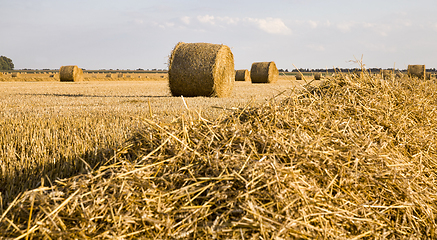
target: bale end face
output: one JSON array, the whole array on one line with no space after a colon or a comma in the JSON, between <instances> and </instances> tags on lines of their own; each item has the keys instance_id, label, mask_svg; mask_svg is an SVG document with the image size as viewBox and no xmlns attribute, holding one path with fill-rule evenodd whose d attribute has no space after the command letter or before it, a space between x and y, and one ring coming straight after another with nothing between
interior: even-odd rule
<instances>
[{"instance_id":1,"label":"bale end face","mask_svg":"<svg viewBox=\"0 0 437 240\"><path fill-rule=\"evenodd\" d=\"M68 66L62 66L59 71L59 75L61 83L62 82L75 82L82 81L84 80L83 73L82 69L77 67L76 65L70 65Z\"/></svg>"},{"instance_id":2,"label":"bale end face","mask_svg":"<svg viewBox=\"0 0 437 240\"><path fill-rule=\"evenodd\" d=\"M276 66L275 62L271 61L272 62L257 62L253 63L251 68L250 75L250 76L252 83L273 83L277 81L279 77L279 72Z\"/></svg>"},{"instance_id":3,"label":"bale end face","mask_svg":"<svg viewBox=\"0 0 437 240\"><path fill-rule=\"evenodd\" d=\"M174 96L179 96L194 97L198 96L215 97L227 97L231 95L233 88L234 76L234 60L232 52L228 46L218 44L202 43L184 43L180 42L175 47L172 52L169 60L168 75L170 92Z\"/></svg>"}]
</instances>

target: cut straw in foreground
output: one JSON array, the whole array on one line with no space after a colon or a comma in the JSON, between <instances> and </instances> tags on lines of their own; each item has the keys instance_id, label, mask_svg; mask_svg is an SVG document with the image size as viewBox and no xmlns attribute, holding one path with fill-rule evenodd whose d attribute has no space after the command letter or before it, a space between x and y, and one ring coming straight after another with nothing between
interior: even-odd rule
<instances>
[{"instance_id":1,"label":"cut straw in foreground","mask_svg":"<svg viewBox=\"0 0 437 240\"><path fill-rule=\"evenodd\" d=\"M357 78L347 74L339 74L315 86L307 85L304 90L293 93L281 100L274 99L259 107L238 109L224 117L211 121L195 116L182 116L170 124L163 126L146 118L147 126L140 130L101 167L88 173L54 182L52 187L43 187L24 193L11 203L0 219L0 237L7 238L25 237L60 239L90 238L97 239L117 238L170 239L421 239L435 239L437 227L437 144L435 140L437 136L437 102L433 101L437 86L435 80L425 81L407 77L382 81L380 77L367 74Z\"/></svg>"}]
</instances>

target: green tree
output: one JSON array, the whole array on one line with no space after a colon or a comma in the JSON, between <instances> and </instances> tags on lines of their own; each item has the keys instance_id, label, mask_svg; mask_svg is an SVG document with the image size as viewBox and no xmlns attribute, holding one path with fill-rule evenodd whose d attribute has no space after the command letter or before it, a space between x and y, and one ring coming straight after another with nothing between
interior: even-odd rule
<instances>
[{"instance_id":1,"label":"green tree","mask_svg":"<svg viewBox=\"0 0 437 240\"><path fill-rule=\"evenodd\" d=\"M7 57L3 56L0 56L0 70L12 70L14 69L14 65L11 59Z\"/></svg>"}]
</instances>

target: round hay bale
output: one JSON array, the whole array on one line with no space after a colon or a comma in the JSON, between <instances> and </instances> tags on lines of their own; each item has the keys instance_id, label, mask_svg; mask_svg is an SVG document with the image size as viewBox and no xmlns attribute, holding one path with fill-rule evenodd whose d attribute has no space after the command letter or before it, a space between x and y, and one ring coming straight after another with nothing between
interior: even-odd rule
<instances>
[{"instance_id":1,"label":"round hay bale","mask_svg":"<svg viewBox=\"0 0 437 240\"><path fill-rule=\"evenodd\" d=\"M111 73L105 75L107 76L104 77L109 78L113 78L113 74L109 74Z\"/></svg>"},{"instance_id":2,"label":"round hay bale","mask_svg":"<svg viewBox=\"0 0 437 240\"><path fill-rule=\"evenodd\" d=\"M408 70L407 70L409 78L410 77L418 77L420 79L425 79L426 75L425 65L408 65Z\"/></svg>"},{"instance_id":3,"label":"round hay bale","mask_svg":"<svg viewBox=\"0 0 437 240\"><path fill-rule=\"evenodd\" d=\"M299 72L295 75L295 79L298 80L302 80L303 76L303 74Z\"/></svg>"},{"instance_id":4,"label":"round hay bale","mask_svg":"<svg viewBox=\"0 0 437 240\"><path fill-rule=\"evenodd\" d=\"M63 82L72 82L83 81L83 72L81 68L79 68L75 65L71 65L67 66L61 66L61 67L59 71L60 81Z\"/></svg>"},{"instance_id":5,"label":"round hay bale","mask_svg":"<svg viewBox=\"0 0 437 240\"><path fill-rule=\"evenodd\" d=\"M15 73L12 73L11 77L18 77L16 78L20 77L21 73L17 72L13 72Z\"/></svg>"},{"instance_id":6,"label":"round hay bale","mask_svg":"<svg viewBox=\"0 0 437 240\"><path fill-rule=\"evenodd\" d=\"M279 72L277 68L275 63L272 61L270 62L257 62L253 63L251 68L250 75L250 76L252 83L273 83L277 81L279 77Z\"/></svg>"},{"instance_id":7,"label":"round hay bale","mask_svg":"<svg viewBox=\"0 0 437 240\"><path fill-rule=\"evenodd\" d=\"M323 73L317 72L315 73L314 74L314 80L321 80L322 74Z\"/></svg>"},{"instance_id":8,"label":"round hay bale","mask_svg":"<svg viewBox=\"0 0 437 240\"><path fill-rule=\"evenodd\" d=\"M246 69L242 70L236 70L235 77L235 81L251 81L250 74L248 70Z\"/></svg>"},{"instance_id":9,"label":"round hay bale","mask_svg":"<svg viewBox=\"0 0 437 240\"><path fill-rule=\"evenodd\" d=\"M392 70L387 70L381 69L380 72L381 76L383 79L387 79L391 78L392 74Z\"/></svg>"},{"instance_id":10,"label":"round hay bale","mask_svg":"<svg viewBox=\"0 0 437 240\"><path fill-rule=\"evenodd\" d=\"M189 97L202 96L227 97L231 95L233 89L234 75L234 60L232 52L228 46L219 44L201 43L186 43L180 42L174 47L169 60L168 74L170 91L173 96L185 96Z\"/></svg>"},{"instance_id":11,"label":"round hay bale","mask_svg":"<svg viewBox=\"0 0 437 240\"><path fill-rule=\"evenodd\" d=\"M121 73L120 73L116 76L119 78L124 78L125 76L125 74Z\"/></svg>"}]
</instances>

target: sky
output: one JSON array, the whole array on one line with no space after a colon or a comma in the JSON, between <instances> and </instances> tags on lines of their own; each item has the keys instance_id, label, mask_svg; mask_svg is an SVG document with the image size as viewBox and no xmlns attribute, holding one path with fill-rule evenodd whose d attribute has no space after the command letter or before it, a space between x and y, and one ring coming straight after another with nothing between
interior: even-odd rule
<instances>
[{"instance_id":1,"label":"sky","mask_svg":"<svg viewBox=\"0 0 437 240\"><path fill-rule=\"evenodd\" d=\"M64 65L76 65L85 69L166 69L169 55L177 42L203 42L228 45L232 50L236 69L250 69L253 62L274 61L279 69L310 68L353 68L361 66L354 60L361 60L367 68L393 68L406 69L409 64L425 64L427 68L437 68L437 0L262 0L162 0L158 1L142 0L0 0L0 55L12 58L16 69L58 69Z\"/></svg>"}]
</instances>

